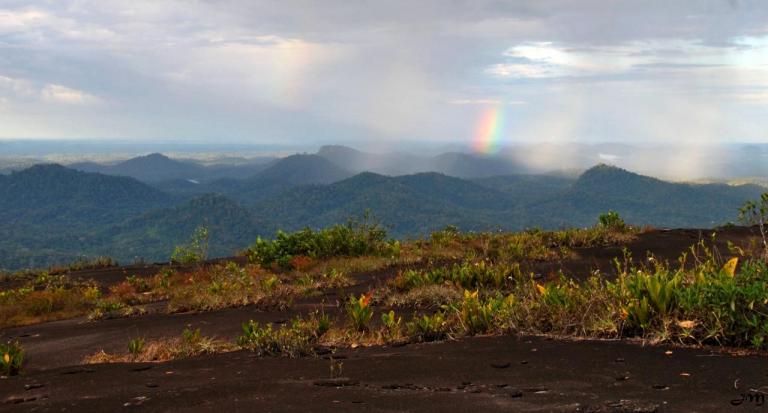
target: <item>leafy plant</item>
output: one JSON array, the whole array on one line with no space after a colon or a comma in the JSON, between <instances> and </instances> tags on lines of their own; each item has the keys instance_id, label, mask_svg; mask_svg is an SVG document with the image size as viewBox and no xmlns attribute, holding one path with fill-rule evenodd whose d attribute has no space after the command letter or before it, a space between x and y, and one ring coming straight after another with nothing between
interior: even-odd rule
<instances>
[{"instance_id":1,"label":"leafy plant","mask_svg":"<svg viewBox=\"0 0 768 413\"><path fill-rule=\"evenodd\" d=\"M369 324L373 315L373 310L371 306L372 293L364 294L357 298L350 296L347 306L347 313L353 328L356 330L361 331L367 330Z\"/></svg>"},{"instance_id":2,"label":"leafy plant","mask_svg":"<svg viewBox=\"0 0 768 413\"><path fill-rule=\"evenodd\" d=\"M463 299L458 306L450 306L457 314L462 328L468 335L473 335L490 331L495 325L496 319L499 315L505 300L501 298L491 298L483 302L479 297L479 290L471 291L465 290Z\"/></svg>"},{"instance_id":3,"label":"leafy plant","mask_svg":"<svg viewBox=\"0 0 768 413\"><path fill-rule=\"evenodd\" d=\"M426 314L419 316L415 316L411 321L407 323L407 330L417 341L431 341L442 340L447 336L448 330L448 324L444 312L437 312L430 316Z\"/></svg>"},{"instance_id":4,"label":"leafy plant","mask_svg":"<svg viewBox=\"0 0 768 413\"><path fill-rule=\"evenodd\" d=\"M402 317L397 316L393 310L391 310L387 313L382 314L381 318L382 324L384 331L385 336L392 338L396 337L400 335L401 329Z\"/></svg>"},{"instance_id":5,"label":"leafy plant","mask_svg":"<svg viewBox=\"0 0 768 413\"><path fill-rule=\"evenodd\" d=\"M19 343L9 341L5 343L0 343L0 373L6 376L17 375L21 371L24 360L24 353L23 349Z\"/></svg>"}]
</instances>

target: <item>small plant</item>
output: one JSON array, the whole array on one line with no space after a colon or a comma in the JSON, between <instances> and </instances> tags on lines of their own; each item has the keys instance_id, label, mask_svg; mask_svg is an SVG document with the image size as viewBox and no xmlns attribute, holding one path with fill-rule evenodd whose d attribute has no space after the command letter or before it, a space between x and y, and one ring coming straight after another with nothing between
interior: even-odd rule
<instances>
[{"instance_id":1,"label":"small plant","mask_svg":"<svg viewBox=\"0 0 768 413\"><path fill-rule=\"evenodd\" d=\"M316 311L312 316L310 320L316 321L316 324L314 334L316 338L320 337L330 330L331 326L331 320L329 316L323 313L319 314Z\"/></svg>"},{"instance_id":2,"label":"small plant","mask_svg":"<svg viewBox=\"0 0 768 413\"><path fill-rule=\"evenodd\" d=\"M356 331L363 331L367 329L373 315L373 310L370 304L372 297L372 293L361 295L358 299L351 295L347 307L347 313L353 327Z\"/></svg>"},{"instance_id":3,"label":"small plant","mask_svg":"<svg viewBox=\"0 0 768 413\"><path fill-rule=\"evenodd\" d=\"M622 231L626 230L626 224L617 212L610 210L608 212L601 214L598 218L598 225L602 228L611 230Z\"/></svg>"},{"instance_id":4,"label":"small plant","mask_svg":"<svg viewBox=\"0 0 768 413\"><path fill-rule=\"evenodd\" d=\"M329 368L330 370L329 375L331 379L335 379L343 376L343 362L337 361L331 357L330 360L330 364Z\"/></svg>"},{"instance_id":5,"label":"small plant","mask_svg":"<svg viewBox=\"0 0 768 413\"><path fill-rule=\"evenodd\" d=\"M237 339L237 346L253 351L260 356L274 356L285 355L291 357L298 357L312 353L312 346L330 327L330 319L323 315L319 317L315 314L306 320L297 317L288 325L281 325L278 329L274 329L271 323L263 326L259 323L252 320L242 325L243 332Z\"/></svg>"},{"instance_id":6,"label":"small plant","mask_svg":"<svg viewBox=\"0 0 768 413\"><path fill-rule=\"evenodd\" d=\"M402 317L398 317L392 309L387 313L382 314L381 318L382 324L384 331L384 335L389 338L394 338L399 336L401 332Z\"/></svg>"},{"instance_id":7,"label":"small plant","mask_svg":"<svg viewBox=\"0 0 768 413\"><path fill-rule=\"evenodd\" d=\"M149 283L146 279L139 277L136 275L127 276L125 281L134 288L137 293L141 293L149 291L151 287Z\"/></svg>"},{"instance_id":8,"label":"small plant","mask_svg":"<svg viewBox=\"0 0 768 413\"><path fill-rule=\"evenodd\" d=\"M260 280L260 284L262 289L266 292L271 292L275 290L280 283L280 278L275 275L271 275Z\"/></svg>"},{"instance_id":9,"label":"small plant","mask_svg":"<svg viewBox=\"0 0 768 413\"><path fill-rule=\"evenodd\" d=\"M768 228L765 227L768 225L768 192L762 194L759 201L749 201L745 203L739 211L739 220L746 225L757 225L761 235L764 255L764 258L768 260Z\"/></svg>"},{"instance_id":10,"label":"small plant","mask_svg":"<svg viewBox=\"0 0 768 413\"><path fill-rule=\"evenodd\" d=\"M21 346L18 342L13 342L9 341L5 343L0 343L0 373L6 376L17 375L21 370L24 360L24 352Z\"/></svg>"},{"instance_id":11,"label":"small plant","mask_svg":"<svg viewBox=\"0 0 768 413\"><path fill-rule=\"evenodd\" d=\"M395 278L394 283L398 289L403 290L429 285L442 284L448 282L467 289L474 289L479 287L502 288L509 280L509 271L503 267L490 264L485 261L472 262L466 261L460 264L445 268L437 268L425 271L409 270L404 271Z\"/></svg>"},{"instance_id":12,"label":"small plant","mask_svg":"<svg viewBox=\"0 0 768 413\"><path fill-rule=\"evenodd\" d=\"M134 359L139 357L144 348L145 344L145 340L142 338L135 338L128 341L128 349L130 354Z\"/></svg>"},{"instance_id":13,"label":"small plant","mask_svg":"<svg viewBox=\"0 0 768 413\"><path fill-rule=\"evenodd\" d=\"M465 289L463 300L459 306L452 307L457 314L462 327L467 334L472 335L489 331L495 326L495 319L498 315L505 301L500 298L492 298L484 302L480 299L478 290L471 292Z\"/></svg>"},{"instance_id":14,"label":"small plant","mask_svg":"<svg viewBox=\"0 0 768 413\"><path fill-rule=\"evenodd\" d=\"M204 261L207 257L209 241L209 231L207 227L203 226L199 226L195 230L187 244L176 246L171 257L171 261L174 262L184 264L189 264L198 263Z\"/></svg>"},{"instance_id":15,"label":"small plant","mask_svg":"<svg viewBox=\"0 0 768 413\"><path fill-rule=\"evenodd\" d=\"M431 316L425 314L419 317L414 317L414 319L407 323L407 328L410 334L412 334L417 341L432 341L441 340L446 337L448 330L448 325L444 313L440 312L437 312Z\"/></svg>"},{"instance_id":16,"label":"small plant","mask_svg":"<svg viewBox=\"0 0 768 413\"><path fill-rule=\"evenodd\" d=\"M430 240L437 245L445 245L459 238L460 234L458 227L454 225L448 225L443 229L439 231L434 232L430 234Z\"/></svg>"},{"instance_id":17,"label":"small plant","mask_svg":"<svg viewBox=\"0 0 768 413\"><path fill-rule=\"evenodd\" d=\"M334 268L328 271L321 274L321 280L324 288L337 288L346 286L350 284L350 280L345 273L341 272Z\"/></svg>"}]
</instances>

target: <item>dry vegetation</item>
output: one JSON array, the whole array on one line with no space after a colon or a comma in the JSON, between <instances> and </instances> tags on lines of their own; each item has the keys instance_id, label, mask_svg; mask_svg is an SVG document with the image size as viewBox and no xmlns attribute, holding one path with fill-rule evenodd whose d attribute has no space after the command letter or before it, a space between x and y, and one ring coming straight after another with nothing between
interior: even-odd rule
<instances>
[{"instance_id":1,"label":"dry vegetation","mask_svg":"<svg viewBox=\"0 0 768 413\"><path fill-rule=\"evenodd\" d=\"M618 277L609 279L597 273L580 282L567 277L545 282L524 271L526 263L569 258L575 248L620 245L636 237L639 230L626 226L617 215L606 214L595 228L549 232L534 230L517 233L493 233L463 234L450 227L427 238L402 244L385 240L374 226L284 234L274 241L259 241L248 253L252 263L242 266L232 263L200 266L186 273L167 270L149 278L131 277L111 287L104 297L92 283L67 285L64 278L45 276L32 285L0 294L0 325L7 326L91 313L93 319L111 314L126 315L141 313L141 304L167 299L167 311L210 311L233 306L254 305L266 310L287 309L295 298L315 295L328 290L342 291L355 283L351 275L419 262L410 269L399 269L387 283L364 295L348 295L337 318L316 312L280 325L245 323L234 342L215 341L187 329L181 336L146 342L141 338L132 339L125 354L94 353L86 362L159 361L243 348L264 356L305 356L322 348L440 340L448 338L484 334L520 333L586 337L637 337L659 342L724 345L765 349L768 344L768 268L762 251L734 247L727 258L699 242L674 267L650 257L645 265L635 267L629 255L616 261ZM352 238L340 249L325 244L339 242L345 235Z\"/></svg>"}]
</instances>

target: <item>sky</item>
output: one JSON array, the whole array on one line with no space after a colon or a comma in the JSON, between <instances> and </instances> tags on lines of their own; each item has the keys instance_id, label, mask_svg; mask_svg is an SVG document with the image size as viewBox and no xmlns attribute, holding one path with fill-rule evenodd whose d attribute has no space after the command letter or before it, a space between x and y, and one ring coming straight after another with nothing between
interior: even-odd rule
<instances>
[{"instance_id":1,"label":"sky","mask_svg":"<svg viewBox=\"0 0 768 413\"><path fill-rule=\"evenodd\" d=\"M506 145L536 142L607 142L697 145L768 141L768 2L757 0L655 0L633 1L587 0L487 1L440 0L345 1L281 0L125 0L0 0L0 138L75 138L256 143L351 143L359 147L396 147L405 143L455 143L488 153Z\"/></svg>"}]
</instances>

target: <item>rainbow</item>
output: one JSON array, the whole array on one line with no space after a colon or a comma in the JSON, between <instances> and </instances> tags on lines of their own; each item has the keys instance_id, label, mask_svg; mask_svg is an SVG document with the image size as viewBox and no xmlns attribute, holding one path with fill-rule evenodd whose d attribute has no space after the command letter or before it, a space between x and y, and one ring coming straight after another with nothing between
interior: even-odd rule
<instances>
[{"instance_id":1,"label":"rainbow","mask_svg":"<svg viewBox=\"0 0 768 413\"><path fill-rule=\"evenodd\" d=\"M473 138L472 144L472 148L475 152L487 154L492 154L498 151L504 127L504 120L503 111L500 106L494 106L485 109L482 113Z\"/></svg>"}]
</instances>

